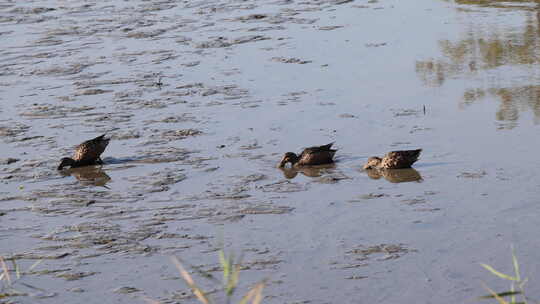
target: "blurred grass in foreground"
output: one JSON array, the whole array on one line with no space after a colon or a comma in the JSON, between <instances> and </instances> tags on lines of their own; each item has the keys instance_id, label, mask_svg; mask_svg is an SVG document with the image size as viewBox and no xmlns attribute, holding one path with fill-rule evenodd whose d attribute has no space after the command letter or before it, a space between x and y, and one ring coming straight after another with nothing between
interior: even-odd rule
<instances>
[{"instance_id":1,"label":"blurred grass in foreground","mask_svg":"<svg viewBox=\"0 0 540 304\"><path fill-rule=\"evenodd\" d=\"M487 285L483 284L485 289L491 294L479 298L484 299L494 299L500 304L529 304L527 297L525 295L524 287L528 280L527 278L523 279L521 278L519 262L516 256L513 247L512 249L512 261L514 270L514 274L512 275L505 274L496 270L491 266L487 264L481 264L481 266L487 270L492 274L502 279L510 282L510 290L498 293L491 289Z\"/></svg>"},{"instance_id":2,"label":"blurred grass in foreground","mask_svg":"<svg viewBox=\"0 0 540 304\"><path fill-rule=\"evenodd\" d=\"M14 285L17 283L28 288L44 292L45 290L42 289L23 282L17 282L23 277L23 272L18 264L17 264L15 259L11 259L11 269L7 264L5 259L0 255L0 300L7 299L18 296L27 296L29 293L15 289ZM27 271L27 273L31 271L43 261L38 259ZM9 273L14 273L15 277L14 277Z\"/></svg>"},{"instance_id":3,"label":"blurred grass in foreground","mask_svg":"<svg viewBox=\"0 0 540 304\"><path fill-rule=\"evenodd\" d=\"M219 259L223 277L221 283L219 280L215 280L211 274L198 270L194 270L205 278L210 280L222 286L219 288L225 293L225 304L229 304L232 302L238 287L241 267L241 257L235 262L233 253L227 256L222 248L219 252ZM171 257L172 262L174 263L182 278L191 290L199 302L205 304L217 303L208 295L216 291L208 292L200 287L186 269L178 257ZM252 287L244 294L238 302L238 304L260 304L263 298L262 293L267 281L263 280ZM161 303L147 298L146 301L152 304L158 304Z\"/></svg>"}]
</instances>

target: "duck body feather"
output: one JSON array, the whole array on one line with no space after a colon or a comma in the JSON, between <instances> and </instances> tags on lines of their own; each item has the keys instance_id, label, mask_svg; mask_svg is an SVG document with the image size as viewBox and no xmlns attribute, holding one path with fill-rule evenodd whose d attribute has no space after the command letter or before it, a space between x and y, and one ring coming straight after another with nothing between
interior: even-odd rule
<instances>
[{"instance_id":1,"label":"duck body feather","mask_svg":"<svg viewBox=\"0 0 540 304\"><path fill-rule=\"evenodd\" d=\"M332 163L334 162L333 158L337 150L331 149L332 143L326 145L310 147L303 150L299 157L299 161L297 162L297 166L303 166L320 165Z\"/></svg>"},{"instance_id":2,"label":"duck body feather","mask_svg":"<svg viewBox=\"0 0 540 304\"><path fill-rule=\"evenodd\" d=\"M422 150L423 149L417 149L415 150L410 150L392 151L386 154L383 158L375 157L370 157L364 167L365 170L372 169L401 169L410 168L418 159Z\"/></svg>"}]
</instances>

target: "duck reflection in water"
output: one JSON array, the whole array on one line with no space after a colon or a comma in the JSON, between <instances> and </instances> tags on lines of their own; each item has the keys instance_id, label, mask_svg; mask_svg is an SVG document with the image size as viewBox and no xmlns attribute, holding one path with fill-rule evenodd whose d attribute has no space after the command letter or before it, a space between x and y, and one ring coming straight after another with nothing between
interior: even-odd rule
<instances>
[{"instance_id":1,"label":"duck reflection in water","mask_svg":"<svg viewBox=\"0 0 540 304\"><path fill-rule=\"evenodd\" d=\"M96 186L101 186L110 189L106 185L111 179L109 175L108 175L103 171L101 166L85 166L87 167L72 168L62 171L62 176L73 176L79 181L84 184Z\"/></svg>"},{"instance_id":2,"label":"duck reflection in water","mask_svg":"<svg viewBox=\"0 0 540 304\"><path fill-rule=\"evenodd\" d=\"M423 180L419 172L411 167L406 169L396 169L376 170L372 169L368 170L365 170L370 178L375 179L379 179L383 177L388 181L392 183L410 182L417 181L419 182Z\"/></svg>"},{"instance_id":3,"label":"duck reflection in water","mask_svg":"<svg viewBox=\"0 0 540 304\"><path fill-rule=\"evenodd\" d=\"M288 179L292 179L296 177L300 173L308 177L319 177L330 170L335 168L335 164L328 164L324 165L321 165L305 167L294 167L288 168L282 167L278 168L283 172L284 177Z\"/></svg>"}]
</instances>

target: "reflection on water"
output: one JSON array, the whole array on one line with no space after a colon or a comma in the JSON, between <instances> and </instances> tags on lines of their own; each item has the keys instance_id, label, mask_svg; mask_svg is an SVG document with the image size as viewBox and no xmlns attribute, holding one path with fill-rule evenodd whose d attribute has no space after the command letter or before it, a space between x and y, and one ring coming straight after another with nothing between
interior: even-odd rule
<instances>
[{"instance_id":1,"label":"reflection on water","mask_svg":"<svg viewBox=\"0 0 540 304\"><path fill-rule=\"evenodd\" d=\"M406 169L397 169L377 170L373 169L365 170L369 177L373 179L379 179L383 177L388 181L392 183L410 182L417 181L422 181L422 177L418 171L412 168Z\"/></svg>"},{"instance_id":2,"label":"reflection on water","mask_svg":"<svg viewBox=\"0 0 540 304\"><path fill-rule=\"evenodd\" d=\"M111 180L110 176L103 171L101 166L84 166L86 167L74 168L69 168L71 169L61 171L62 176L73 176L82 183L85 184L97 186L101 186L106 187L105 185Z\"/></svg>"},{"instance_id":3,"label":"reflection on water","mask_svg":"<svg viewBox=\"0 0 540 304\"><path fill-rule=\"evenodd\" d=\"M526 86L521 86L502 88L478 89L470 89L465 92L462 105L465 106L488 96L492 98L496 98L501 102L495 118L499 121L506 122L505 124L501 124L500 127L508 129L517 126L517 121L519 118L519 110L530 109L534 115L534 123L540 123L540 85L528 85Z\"/></svg>"},{"instance_id":4,"label":"reflection on water","mask_svg":"<svg viewBox=\"0 0 540 304\"><path fill-rule=\"evenodd\" d=\"M448 80L456 78L479 79L482 86L464 89L462 100L459 105L464 108L478 100L486 98L497 98L500 103L495 119L503 123L502 128L514 128L517 124L520 111L532 111L535 116L535 122L540 121L539 79L538 66L540 62L540 3L536 1L487 1L455 0L458 5L458 15L463 22L464 31L459 39L454 41L446 39L439 40L440 58L416 61L416 73L426 86L443 86ZM487 9L508 9L505 13L489 19L481 18L480 13L471 8L478 8ZM520 79L517 87L515 79Z\"/></svg>"},{"instance_id":5,"label":"reflection on water","mask_svg":"<svg viewBox=\"0 0 540 304\"><path fill-rule=\"evenodd\" d=\"M301 173L306 176L311 177L319 177L324 173L328 171L328 169L332 169L335 168L335 164L326 164L328 165L324 165L305 167L301 167L283 168L279 168L283 173L284 177L288 179L292 179L296 177L299 173Z\"/></svg>"}]
</instances>

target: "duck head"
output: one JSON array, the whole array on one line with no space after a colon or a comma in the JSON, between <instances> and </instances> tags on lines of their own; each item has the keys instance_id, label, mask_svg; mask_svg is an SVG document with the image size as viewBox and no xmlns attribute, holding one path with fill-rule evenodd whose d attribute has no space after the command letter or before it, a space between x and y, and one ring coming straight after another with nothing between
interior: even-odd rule
<instances>
[{"instance_id":1,"label":"duck head","mask_svg":"<svg viewBox=\"0 0 540 304\"><path fill-rule=\"evenodd\" d=\"M61 159L61 163L60 164L57 168L57 170L62 170L64 167L69 166L73 166L71 165L75 164L75 160L72 160L74 159L67 157L65 157Z\"/></svg>"},{"instance_id":2,"label":"duck head","mask_svg":"<svg viewBox=\"0 0 540 304\"><path fill-rule=\"evenodd\" d=\"M364 170L375 169L379 166L382 161L382 159L378 157L370 157L367 162L363 167Z\"/></svg>"},{"instance_id":3,"label":"duck head","mask_svg":"<svg viewBox=\"0 0 540 304\"><path fill-rule=\"evenodd\" d=\"M284 154L284 155L278 166L281 168L285 167L285 166L287 163L291 163L292 166L299 161L299 157L294 153L292 152L288 152Z\"/></svg>"}]
</instances>

